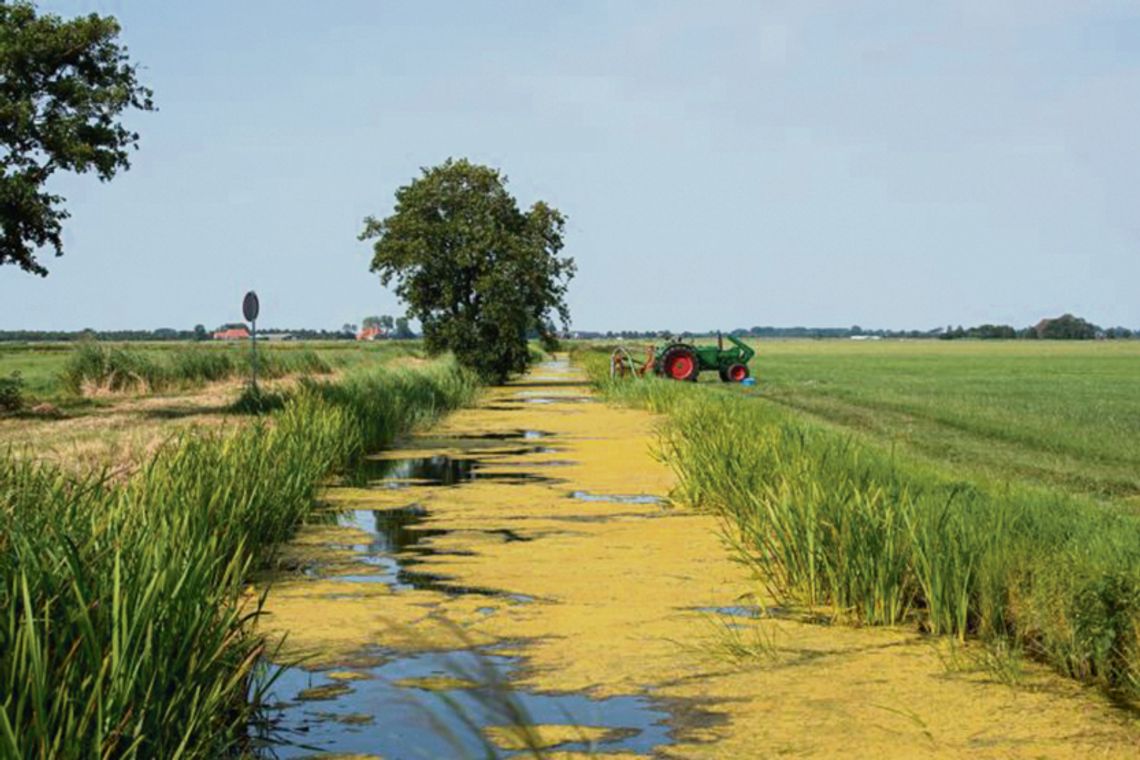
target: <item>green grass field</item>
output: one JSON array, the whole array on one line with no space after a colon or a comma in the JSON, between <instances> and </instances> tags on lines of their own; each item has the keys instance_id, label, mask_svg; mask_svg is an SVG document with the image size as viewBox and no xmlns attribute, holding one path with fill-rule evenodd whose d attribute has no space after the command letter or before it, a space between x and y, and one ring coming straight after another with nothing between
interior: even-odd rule
<instances>
[{"instance_id":1,"label":"green grass field","mask_svg":"<svg viewBox=\"0 0 1140 760\"><path fill-rule=\"evenodd\" d=\"M1067 342L895 341L758 341L752 367L759 380L755 389L733 388L738 392L756 394L791 409L931 461L958 474L1059 486L1067 491L1140 503L1140 341ZM703 382L718 382L714 373L704 374Z\"/></svg>"}]
</instances>

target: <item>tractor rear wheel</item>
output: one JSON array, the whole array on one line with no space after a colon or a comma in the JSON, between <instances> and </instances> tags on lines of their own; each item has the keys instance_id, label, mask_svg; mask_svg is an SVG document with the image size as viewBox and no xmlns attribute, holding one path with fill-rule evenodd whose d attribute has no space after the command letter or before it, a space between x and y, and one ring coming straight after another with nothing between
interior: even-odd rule
<instances>
[{"instance_id":1,"label":"tractor rear wheel","mask_svg":"<svg viewBox=\"0 0 1140 760\"><path fill-rule=\"evenodd\" d=\"M669 346L662 354L659 364L661 374L667 378L681 381L696 380L700 370L698 357L696 351L689 346L681 345Z\"/></svg>"},{"instance_id":2,"label":"tractor rear wheel","mask_svg":"<svg viewBox=\"0 0 1140 760\"><path fill-rule=\"evenodd\" d=\"M746 365L740 364L733 364L723 371L722 379L727 382L734 382L738 383L749 377L749 371Z\"/></svg>"}]
</instances>

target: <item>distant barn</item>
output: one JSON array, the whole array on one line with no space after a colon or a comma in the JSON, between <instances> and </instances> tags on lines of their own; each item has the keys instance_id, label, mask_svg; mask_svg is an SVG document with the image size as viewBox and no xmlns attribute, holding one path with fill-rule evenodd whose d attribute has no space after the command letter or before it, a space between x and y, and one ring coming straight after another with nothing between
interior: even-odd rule
<instances>
[{"instance_id":1,"label":"distant barn","mask_svg":"<svg viewBox=\"0 0 1140 760\"><path fill-rule=\"evenodd\" d=\"M248 339L250 336L249 330L244 327L232 328L215 331L213 334L213 340L237 340Z\"/></svg>"},{"instance_id":2,"label":"distant barn","mask_svg":"<svg viewBox=\"0 0 1140 760\"><path fill-rule=\"evenodd\" d=\"M376 327L366 327L357 334L356 339L360 341L370 341L383 339L387 337L386 333L382 328Z\"/></svg>"}]
</instances>

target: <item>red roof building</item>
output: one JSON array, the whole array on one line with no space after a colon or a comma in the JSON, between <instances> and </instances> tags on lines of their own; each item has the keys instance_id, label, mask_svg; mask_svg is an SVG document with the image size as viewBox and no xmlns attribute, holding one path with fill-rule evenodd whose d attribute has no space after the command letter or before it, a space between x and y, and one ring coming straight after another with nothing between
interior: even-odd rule
<instances>
[{"instance_id":1,"label":"red roof building","mask_svg":"<svg viewBox=\"0 0 1140 760\"><path fill-rule=\"evenodd\" d=\"M386 337L386 333L382 328L376 327L366 327L357 334L356 339L359 341L382 339Z\"/></svg>"},{"instance_id":2,"label":"red roof building","mask_svg":"<svg viewBox=\"0 0 1140 760\"><path fill-rule=\"evenodd\" d=\"M244 327L214 331L213 336L213 340L237 340L248 339L250 335L249 331Z\"/></svg>"}]
</instances>

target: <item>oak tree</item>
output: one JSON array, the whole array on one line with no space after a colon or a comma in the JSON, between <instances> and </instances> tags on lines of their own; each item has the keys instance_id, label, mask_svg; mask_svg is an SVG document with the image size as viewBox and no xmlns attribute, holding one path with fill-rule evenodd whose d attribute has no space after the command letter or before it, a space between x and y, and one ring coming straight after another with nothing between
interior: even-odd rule
<instances>
[{"instance_id":1,"label":"oak tree","mask_svg":"<svg viewBox=\"0 0 1140 760\"><path fill-rule=\"evenodd\" d=\"M104 182L130 167L128 149L137 148L138 134L125 127L118 118L126 109L153 110L152 91L138 82L137 67L129 61L126 48L118 43L120 27L116 19L95 14L68 20L52 14L39 14L30 2L0 2L0 264L16 264L26 271L43 276L48 271L36 258L43 247L53 249L56 256L62 255L62 221L70 215L63 206L65 199L46 188L48 180L56 171L93 172Z\"/></svg>"},{"instance_id":2,"label":"oak tree","mask_svg":"<svg viewBox=\"0 0 1140 760\"><path fill-rule=\"evenodd\" d=\"M361 240L375 240L371 268L386 286L395 281L395 292L408 306L408 315L419 320L428 352L453 351L460 363L476 371L486 382L499 382L526 369L531 359L526 335L536 331L541 337L552 338L554 317L567 326L570 317L564 298L568 283L575 273L574 260L560 255L566 218L556 209L540 200L523 212L506 188L507 178L496 169L451 158L440 166L422 169L421 176L396 191L395 211L385 219L367 218Z\"/></svg>"}]
</instances>

